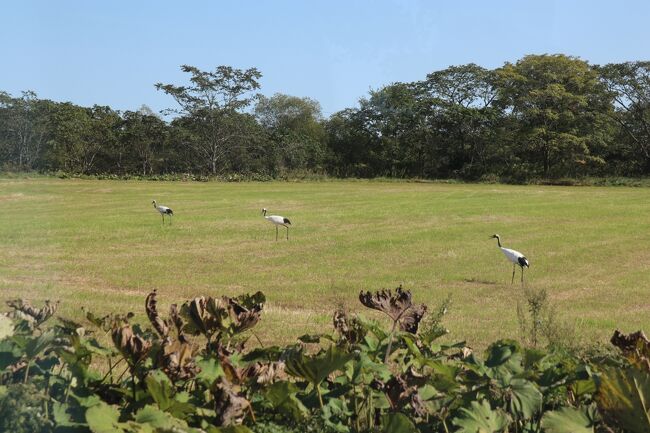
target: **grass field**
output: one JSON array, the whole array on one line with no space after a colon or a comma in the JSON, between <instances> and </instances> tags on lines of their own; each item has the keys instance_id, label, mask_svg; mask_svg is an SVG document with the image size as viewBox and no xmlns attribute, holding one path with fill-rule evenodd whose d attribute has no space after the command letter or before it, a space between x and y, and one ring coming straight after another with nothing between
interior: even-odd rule
<instances>
[{"instance_id":1,"label":"grass field","mask_svg":"<svg viewBox=\"0 0 650 433\"><path fill-rule=\"evenodd\" d=\"M650 188L549 187L350 181L311 183L202 183L39 179L0 179L0 300L22 297L34 301L61 299L60 314L81 320L82 306L98 313L132 310L144 317L143 299L151 289L159 289L161 307L200 295L236 294L261 290L267 295L268 307L259 328L263 341L287 342L304 333L331 330L331 313L339 302L356 311L362 308L356 299L360 289L392 288L400 284L413 291L415 300L434 305L451 293L452 307L446 321L453 340L464 339L477 348L498 337L517 337L516 303L523 298L520 284L510 285L511 267L489 236L499 232L504 245L524 252L532 263L526 275L528 287L548 290L560 316L575 328L582 339L605 341L616 327L629 331L650 326ZM275 241L275 228L260 216L261 207L292 219L291 240ZM173 226L164 226L151 204L152 199L175 209Z\"/></svg>"}]
</instances>

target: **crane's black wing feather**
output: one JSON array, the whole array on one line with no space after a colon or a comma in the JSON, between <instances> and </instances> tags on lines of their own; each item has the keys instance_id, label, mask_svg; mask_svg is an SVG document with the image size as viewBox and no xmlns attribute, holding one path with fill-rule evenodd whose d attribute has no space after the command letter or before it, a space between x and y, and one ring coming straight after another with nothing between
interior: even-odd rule
<instances>
[{"instance_id":1,"label":"crane's black wing feather","mask_svg":"<svg viewBox=\"0 0 650 433\"><path fill-rule=\"evenodd\" d=\"M292 225L291 224L291 223L289 219L287 218L283 218L283 222L286 224Z\"/></svg>"},{"instance_id":2,"label":"crane's black wing feather","mask_svg":"<svg viewBox=\"0 0 650 433\"><path fill-rule=\"evenodd\" d=\"M524 257L519 257L518 260L519 265L522 267L529 267L529 264L528 260Z\"/></svg>"}]
</instances>

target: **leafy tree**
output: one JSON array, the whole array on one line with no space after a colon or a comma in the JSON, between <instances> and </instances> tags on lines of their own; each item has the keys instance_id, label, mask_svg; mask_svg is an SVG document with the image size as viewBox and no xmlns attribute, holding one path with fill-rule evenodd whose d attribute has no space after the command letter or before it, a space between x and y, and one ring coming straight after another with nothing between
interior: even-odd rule
<instances>
[{"instance_id":1,"label":"leafy tree","mask_svg":"<svg viewBox=\"0 0 650 433\"><path fill-rule=\"evenodd\" d=\"M167 126L164 121L149 111L141 109L135 112L127 111L123 115L123 122L121 136L120 140L130 149L135 153L141 174L145 176L152 173L156 159L161 157L161 153L162 147L167 138Z\"/></svg>"},{"instance_id":2,"label":"leafy tree","mask_svg":"<svg viewBox=\"0 0 650 433\"><path fill-rule=\"evenodd\" d=\"M302 98L281 94L276 94L269 98L261 96L255 108L255 114L259 122L268 132L274 147L273 157L278 165L290 169L298 169L303 168L314 169L320 166L323 160L325 152L324 142L326 133L324 128L320 105L317 101L307 98Z\"/></svg>"},{"instance_id":3,"label":"leafy tree","mask_svg":"<svg viewBox=\"0 0 650 433\"><path fill-rule=\"evenodd\" d=\"M250 105L256 97L251 93L260 87L258 81L262 74L255 68L244 70L236 69L229 66L220 66L211 72L202 71L193 66L182 65L182 71L190 74L190 85L185 86L157 83L154 87L172 96L178 104L178 108L166 110L168 114L176 114L186 118L182 125L191 130L186 142L206 164L212 174L216 174L226 167L228 157L236 139L240 139L243 132L237 122L236 113Z\"/></svg>"},{"instance_id":4,"label":"leafy tree","mask_svg":"<svg viewBox=\"0 0 650 433\"><path fill-rule=\"evenodd\" d=\"M42 153L48 139L49 129L48 113L51 103L45 100L39 100L33 91L23 91L21 98L12 98L7 92L0 92L0 147L4 160L12 163L20 169L34 169Z\"/></svg>"},{"instance_id":5,"label":"leafy tree","mask_svg":"<svg viewBox=\"0 0 650 433\"><path fill-rule=\"evenodd\" d=\"M616 159L631 160L640 165L638 171L644 174L650 173L650 62L645 61L610 64L597 68L600 78L612 95L614 108L611 116L620 128L621 135L618 141L626 144L624 148L618 150L620 155L615 155Z\"/></svg>"},{"instance_id":6,"label":"leafy tree","mask_svg":"<svg viewBox=\"0 0 650 433\"><path fill-rule=\"evenodd\" d=\"M51 169L61 169L67 172L76 173L90 173L96 171L98 159L102 161L100 168L104 171L115 172L115 148L117 144L117 134L121 121L118 113L106 106L94 106L90 108L80 107L68 102L68 103L57 104L53 111L51 119L54 125L49 149L47 167Z\"/></svg>"},{"instance_id":7,"label":"leafy tree","mask_svg":"<svg viewBox=\"0 0 650 433\"><path fill-rule=\"evenodd\" d=\"M423 137L424 132L421 113L423 108L418 97L417 89L406 83L394 83L379 90L370 92L370 98L360 100L360 113L363 117L364 129L372 135L369 163L374 167L375 175L385 175L395 177L401 177L413 175L422 161L425 141Z\"/></svg>"},{"instance_id":8,"label":"leafy tree","mask_svg":"<svg viewBox=\"0 0 650 433\"><path fill-rule=\"evenodd\" d=\"M473 64L455 66L428 74L426 80L415 84L422 90L424 102L427 106L426 117L430 136L435 137L436 149L430 149L430 161L438 161L438 166L435 170L435 175L447 177L451 176L476 177L490 169L492 148L493 143L497 142L495 135L503 112L492 104L498 94L494 82L494 72Z\"/></svg>"},{"instance_id":9,"label":"leafy tree","mask_svg":"<svg viewBox=\"0 0 650 433\"><path fill-rule=\"evenodd\" d=\"M508 111L510 116L516 120L517 147L534 172L545 176L574 176L584 171L582 167L604 164L603 159L591 152L592 147L598 147L603 137L599 135L597 128L611 108L608 97L596 73L587 62L565 55L528 55L513 65L508 63L496 71L499 105Z\"/></svg>"},{"instance_id":10,"label":"leafy tree","mask_svg":"<svg viewBox=\"0 0 650 433\"><path fill-rule=\"evenodd\" d=\"M343 177L355 176L366 177L374 176L368 164L369 159L370 143L373 138L370 132L366 130L362 113L357 109L346 109L333 114L326 122L325 127L327 134L327 146L329 151L327 158L327 168L330 173Z\"/></svg>"}]
</instances>

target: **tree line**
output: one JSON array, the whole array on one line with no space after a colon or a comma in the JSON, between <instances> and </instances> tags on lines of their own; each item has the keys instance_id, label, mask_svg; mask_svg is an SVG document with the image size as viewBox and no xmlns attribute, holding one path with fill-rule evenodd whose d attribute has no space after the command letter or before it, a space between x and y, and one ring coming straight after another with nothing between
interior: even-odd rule
<instances>
[{"instance_id":1,"label":"tree line","mask_svg":"<svg viewBox=\"0 0 650 433\"><path fill-rule=\"evenodd\" d=\"M421 81L389 84L360 98L357 105L324 117L317 100L280 94L267 97L259 94L261 73L255 68L243 70L224 65L207 72L186 64L180 68L189 75L186 85L157 83L154 87L172 97L171 108L159 114L143 105L138 111L119 111L107 106L82 107L72 103L41 99L31 90L15 96L0 91L0 169L91 174L144 175L187 173L216 176L230 173L255 174L276 177L297 172L313 172L339 177L364 177L494 179L524 181L533 178L553 178L591 176L646 176L650 174L650 61L641 61L594 65L573 56L559 55L530 55L492 70L471 63L432 72Z\"/></svg>"}]
</instances>

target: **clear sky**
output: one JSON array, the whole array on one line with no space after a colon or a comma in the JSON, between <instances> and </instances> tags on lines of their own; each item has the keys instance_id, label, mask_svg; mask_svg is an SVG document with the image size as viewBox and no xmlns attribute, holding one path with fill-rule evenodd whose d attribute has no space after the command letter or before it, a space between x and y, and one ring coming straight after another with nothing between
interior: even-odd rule
<instances>
[{"instance_id":1,"label":"clear sky","mask_svg":"<svg viewBox=\"0 0 650 433\"><path fill-rule=\"evenodd\" d=\"M594 64L650 59L650 0L603 1L599 0L480 0L468 1L326 0L228 1L79 0L7 1L0 3L0 89L15 95L26 89L35 90L39 97L85 105L102 104L121 110L134 110L145 104L157 111L174 105L171 98L154 89L154 82L186 84L186 76L178 68L185 63L207 70L223 64L241 68L257 67L263 73L261 93L268 95L278 92L316 99L321 103L325 116L356 104L368 91L393 82L423 79L428 72L471 62L493 69L528 54L561 53L578 56Z\"/></svg>"}]
</instances>

